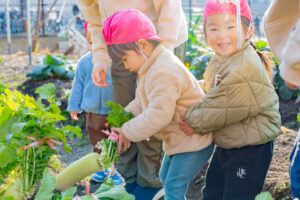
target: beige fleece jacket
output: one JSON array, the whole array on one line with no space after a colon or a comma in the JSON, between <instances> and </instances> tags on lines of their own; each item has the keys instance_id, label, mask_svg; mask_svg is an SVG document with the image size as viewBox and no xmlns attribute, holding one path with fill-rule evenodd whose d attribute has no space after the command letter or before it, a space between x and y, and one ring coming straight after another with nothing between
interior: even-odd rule
<instances>
[{"instance_id":1,"label":"beige fleece jacket","mask_svg":"<svg viewBox=\"0 0 300 200\"><path fill-rule=\"evenodd\" d=\"M264 17L264 28L267 39L270 47L275 57L279 60L280 64L280 74L283 79L295 85L300 86L300 0L273 0L272 4L266 13Z\"/></svg>"},{"instance_id":2,"label":"beige fleece jacket","mask_svg":"<svg viewBox=\"0 0 300 200\"><path fill-rule=\"evenodd\" d=\"M107 50L102 34L102 23L116 11L126 9L138 9L151 19L156 28L158 35L165 40L164 45L171 50L188 40L188 34L186 20L182 9L181 0L110 0L78 0L78 6L89 24L89 29L92 35L92 42L93 64L107 71L110 63L110 59Z\"/></svg>"},{"instance_id":3,"label":"beige fleece jacket","mask_svg":"<svg viewBox=\"0 0 300 200\"><path fill-rule=\"evenodd\" d=\"M212 135L208 134L203 136L196 134L188 136L180 129L180 116L184 116L187 109L202 98L203 92L197 81L177 57L170 51L165 48L160 44L154 51L138 72L138 81L135 98L126 108L126 110L132 112L136 117L123 125L122 130L127 138L135 143L154 135L163 140L163 147L166 154L171 155L186 152L191 152L203 149L212 143Z\"/></svg>"}]
</instances>

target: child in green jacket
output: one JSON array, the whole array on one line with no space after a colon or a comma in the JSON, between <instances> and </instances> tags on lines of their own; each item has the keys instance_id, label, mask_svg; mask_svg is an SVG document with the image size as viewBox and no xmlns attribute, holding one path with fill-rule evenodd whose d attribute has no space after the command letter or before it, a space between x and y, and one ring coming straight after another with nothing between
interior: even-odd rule
<instances>
[{"instance_id":1,"label":"child in green jacket","mask_svg":"<svg viewBox=\"0 0 300 200\"><path fill-rule=\"evenodd\" d=\"M204 74L204 88L207 93L201 100L187 111L181 127L188 134L197 134L204 135L212 132L214 136L214 141L217 146L207 172L206 184L203 190L203 200L210 200L222 199L227 200L252 200L261 192L272 157L273 151L273 140L281 133L280 129L281 123L278 97L271 82L271 67L267 59L251 45L249 39L253 30L251 12L246 0L237 1L233 0L208 0L205 7L204 16L204 30L206 39L209 45L214 50L215 55L211 60ZM236 2L240 2L240 23L238 24L238 18Z\"/></svg>"}]
</instances>

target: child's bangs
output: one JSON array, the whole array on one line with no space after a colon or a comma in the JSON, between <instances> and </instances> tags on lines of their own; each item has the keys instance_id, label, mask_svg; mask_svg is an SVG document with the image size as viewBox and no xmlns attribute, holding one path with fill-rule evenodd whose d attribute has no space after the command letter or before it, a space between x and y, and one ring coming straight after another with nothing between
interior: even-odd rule
<instances>
[{"instance_id":1,"label":"child's bangs","mask_svg":"<svg viewBox=\"0 0 300 200\"><path fill-rule=\"evenodd\" d=\"M107 46L108 52L111 58L116 61L118 60L122 60L122 58L126 55L125 51L133 50L137 52L138 52L138 48L136 43L134 42L130 43L114 45L111 45Z\"/></svg>"}]
</instances>

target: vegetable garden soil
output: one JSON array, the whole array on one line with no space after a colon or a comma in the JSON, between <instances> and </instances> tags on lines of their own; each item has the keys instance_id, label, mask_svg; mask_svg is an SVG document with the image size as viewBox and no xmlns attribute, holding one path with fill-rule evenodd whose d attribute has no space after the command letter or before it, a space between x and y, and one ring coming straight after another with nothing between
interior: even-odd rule
<instances>
[{"instance_id":1,"label":"vegetable garden soil","mask_svg":"<svg viewBox=\"0 0 300 200\"><path fill-rule=\"evenodd\" d=\"M292 129L283 129L284 133L275 140L274 150L274 154L270 168L265 183L264 190L271 192L275 200L280 200L284 198L287 200L291 199L290 191L288 170L289 156L294 144L295 139L297 134L296 131L300 124L296 122L296 117L300 104L294 104L294 100L286 101L280 100L280 112L282 116L282 124ZM0 58L3 58L3 62L0 66L0 83L9 84L10 87L16 88L25 94L29 94L31 96L37 96L34 92L36 88L46 83L52 83L57 87L56 94L58 98L62 98L61 100L62 104L60 109L65 110L67 105L67 100L63 98L64 96L62 89L71 89L71 81L69 81L53 78L43 81L36 82L28 79L24 76L33 68L27 66L28 60L28 56L22 53L9 55L0 55ZM84 113L79 115L81 119L80 125L83 131L83 139L76 139L70 141L72 148L71 154L65 153L61 147L58 147L58 154L60 154L63 162L69 164L85 155L86 154L92 151L92 146L88 144L87 135L85 128L85 116ZM191 183L188 191L187 198L189 200L196 200L201 199L201 188L203 187L205 180L205 169L203 169ZM91 192L95 191L100 185L92 182L91 183ZM83 193L84 187L80 186L79 187L78 193ZM67 119L68 119L66 123L70 123L74 124L66 114ZM36 60L38 55L33 55L34 60ZM16 82L20 82L21 84L15 85Z\"/></svg>"}]
</instances>

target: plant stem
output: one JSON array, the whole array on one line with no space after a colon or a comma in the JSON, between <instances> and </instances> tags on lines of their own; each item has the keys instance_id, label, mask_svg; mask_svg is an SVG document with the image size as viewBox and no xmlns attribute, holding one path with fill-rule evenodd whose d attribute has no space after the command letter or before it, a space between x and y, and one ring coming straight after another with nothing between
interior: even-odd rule
<instances>
[{"instance_id":1,"label":"plant stem","mask_svg":"<svg viewBox=\"0 0 300 200\"><path fill-rule=\"evenodd\" d=\"M30 188L34 185L35 170L36 168L36 161L35 157L36 159L35 148L34 146L32 149L33 156L31 158L33 159L31 159L33 163L33 167L31 175Z\"/></svg>"}]
</instances>

